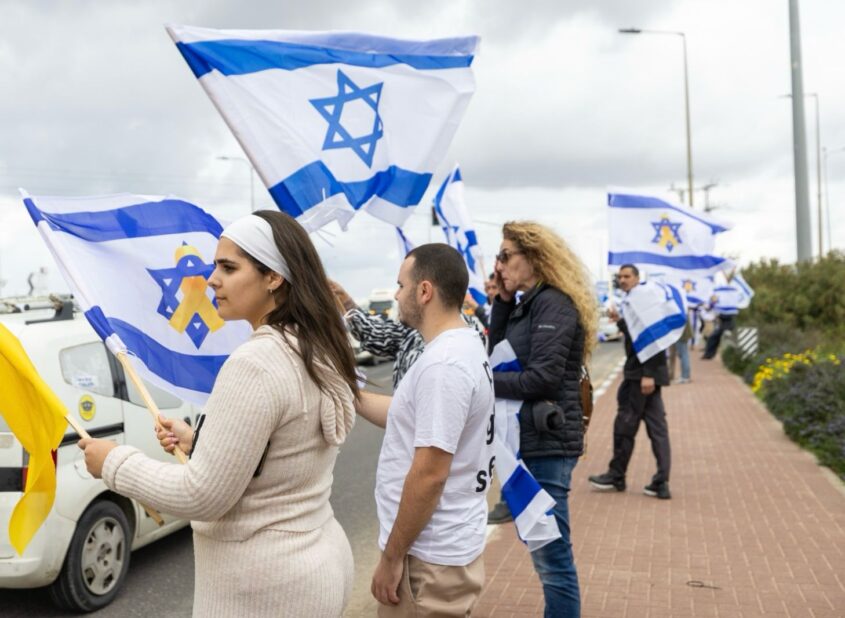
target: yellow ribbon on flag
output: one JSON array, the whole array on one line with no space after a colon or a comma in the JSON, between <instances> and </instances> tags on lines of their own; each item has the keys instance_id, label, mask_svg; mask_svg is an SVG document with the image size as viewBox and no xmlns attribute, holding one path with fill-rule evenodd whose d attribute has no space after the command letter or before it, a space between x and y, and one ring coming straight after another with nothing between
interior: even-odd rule
<instances>
[{"instance_id":1,"label":"yellow ribbon on flag","mask_svg":"<svg viewBox=\"0 0 845 618\"><path fill-rule=\"evenodd\" d=\"M184 332L195 314L199 315L211 332L216 331L224 325L224 320L218 315L217 311L206 293L207 287L206 279L202 276L194 276L184 277L180 285L180 290L183 294L183 299L169 320L170 325L180 333ZM197 249L189 245L183 245L176 250L175 257L177 264L185 256L194 256L203 261Z\"/></svg>"},{"instance_id":2,"label":"yellow ribbon on flag","mask_svg":"<svg viewBox=\"0 0 845 618\"><path fill-rule=\"evenodd\" d=\"M14 434L29 454L28 474L24 493L14 508L9 522L8 531L10 542L20 556L50 512L55 498L56 484L56 473L51 451L58 448L67 429L66 410L63 404L39 375L17 338L4 325L0 325L0 413Z\"/></svg>"}]
</instances>

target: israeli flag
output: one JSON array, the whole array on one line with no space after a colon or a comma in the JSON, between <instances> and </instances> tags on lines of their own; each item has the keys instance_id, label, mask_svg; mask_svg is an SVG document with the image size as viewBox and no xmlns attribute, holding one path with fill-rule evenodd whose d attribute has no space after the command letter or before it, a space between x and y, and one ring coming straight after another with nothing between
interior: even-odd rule
<instances>
[{"instance_id":1,"label":"israeli flag","mask_svg":"<svg viewBox=\"0 0 845 618\"><path fill-rule=\"evenodd\" d=\"M151 383L201 407L210 393L219 370L230 353L250 336L251 328L245 321L225 322L218 316L213 293L207 286L207 280L213 270L213 260L222 226L216 219L197 206L177 198L122 194L107 196L77 198L24 196L24 204L86 317L112 353L126 352L140 375Z\"/></svg>"},{"instance_id":2,"label":"israeli flag","mask_svg":"<svg viewBox=\"0 0 845 618\"><path fill-rule=\"evenodd\" d=\"M279 209L293 216L310 232L336 219L343 228L359 208L394 225L401 226L422 198L437 166L444 157L475 87L471 66L479 39L474 37L411 41L347 32L308 32L273 30L216 30L185 26L170 26L166 28L193 72L233 132L265 184Z\"/></svg>"},{"instance_id":3,"label":"israeli flag","mask_svg":"<svg viewBox=\"0 0 845 618\"><path fill-rule=\"evenodd\" d=\"M502 494L514 519L518 536L532 552L560 538L560 531L552 512L556 502L539 484L522 462L519 451L520 430L519 425L519 411L523 402L498 398L495 401L494 424L495 429L494 448L496 460L495 468L502 488ZM504 340L496 345L490 356L490 362L494 372L523 370L509 342Z\"/></svg>"},{"instance_id":4,"label":"israeli flag","mask_svg":"<svg viewBox=\"0 0 845 618\"><path fill-rule=\"evenodd\" d=\"M655 281L646 281L632 288L622 301L621 310L630 335L633 348L640 362L644 362L667 349L681 337L687 320L687 305L683 293L676 287Z\"/></svg>"},{"instance_id":5,"label":"israeli flag","mask_svg":"<svg viewBox=\"0 0 845 618\"><path fill-rule=\"evenodd\" d=\"M404 232L401 228L397 226L396 228L398 247L399 245L399 255L402 261L407 255L407 254L415 248L413 243L407 238Z\"/></svg>"},{"instance_id":6,"label":"israeli flag","mask_svg":"<svg viewBox=\"0 0 845 618\"><path fill-rule=\"evenodd\" d=\"M741 275L736 272L727 284L716 286L713 292L716 298L714 305L715 310L722 315L737 315L739 311L748 307L754 295L754 292Z\"/></svg>"},{"instance_id":7,"label":"israeli flag","mask_svg":"<svg viewBox=\"0 0 845 618\"><path fill-rule=\"evenodd\" d=\"M670 285L682 291L690 308L694 308L699 306L708 304L713 295L714 285L713 281L711 277L701 276L686 271L682 271L670 269L660 272L648 272L649 279Z\"/></svg>"},{"instance_id":8,"label":"israeli flag","mask_svg":"<svg viewBox=\"0 0 845 618\"><path fill-rule=\"evenodd\" d=\"M675 205L655 197L618 193L608 193L609 217L609 244L608 263L612 265L635 264L643 266L647 271L649 267L670 268L705 275L724 269L730 264L725 258L714 255L715 236L730 229L727 225L716 221L708 215L681 205Z\"/></svg>"},{"instance_id":9,"label":"israeli flag","mask_svg":"<svg viewBox=\"0 0 845 618\"><path fill-rule=\"evenodd\" d=\"M434 209L447 240L448 244L460 252L466 262L469 275L469 292L477 304L483 306L489 303L484 289L485 275L481 253L473 223L464 199L464 185L458 165L443 182L434 198Z\"/></svg>"}]
</instances>

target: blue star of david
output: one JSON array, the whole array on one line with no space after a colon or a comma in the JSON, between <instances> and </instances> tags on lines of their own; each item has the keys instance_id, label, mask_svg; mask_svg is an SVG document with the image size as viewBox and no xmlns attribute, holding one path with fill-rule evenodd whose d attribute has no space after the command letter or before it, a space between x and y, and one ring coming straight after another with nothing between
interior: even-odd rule
<instances>
[{"instance_id":1,"label":"blue star of david","mask_svg":"<svg viewBox=\"0 0 845 618\"><path fill-rule=\"evenodd\" d=\"M204 263L195 256L187 255L180 259L175 267L155 270L146 269L159 286L162 292L162 298L157 308L157 313L169 320L180 303L178 295L184 277L202 276L207 280L215 266ZM201 317L195 313L190 320L190 326L185 332L198 350L210 331L210 330ZM211 301L216 308L216 299Z\"/></svg>"},{"instance_id":2,"label":"blue star of david","mask_svg":"<svg viewBox=\"0 0 845 618\"><path fill-rule=\"evenodd\" d=\"M349 148L369 167L371 168L377 142L383 135L383 124L378 110L383 82L375 84L362 88L357 85L339 69L337 75L338 95L331 97L309 99L311 103L329 124L322 150ZM373 121L372 130L370 134L354 138L340 123L344 104L358 100L364 101L373 112Z\"/></svg>"},{"instance_id":3,"label":"blue star of david","mask_svg":"<svg viewBox=\"0 0 845 618\"><path fill-rule=\"evenodd\" d=\"M670 253L677 245L682 244L678 235L678 231L682 223L672 223L665 215L657 222L650 222L655 231L655 236L651 242L656 244L660 244L662 239L662 231L668 227L671 238L667 239L664 246Z\"/></svg>"}]
</instances>

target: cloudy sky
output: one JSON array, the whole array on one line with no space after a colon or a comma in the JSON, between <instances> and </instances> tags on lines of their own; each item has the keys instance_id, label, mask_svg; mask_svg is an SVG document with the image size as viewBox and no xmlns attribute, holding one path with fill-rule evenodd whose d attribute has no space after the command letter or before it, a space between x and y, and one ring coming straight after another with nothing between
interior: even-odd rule
<instances>
[{"instance_id":1,"label":"cloudy sky","mask_svg":"<svg viewBox=\"0 0 845 618\"><path fill-rule=\"evenodd\" d=\"M787 0L508 0L370 0L311 0L307 2L197 0L129 2L0 0L0 278L7 280L3 295L26 292L26 273L47 265L53 289L65 288L16 194L19 186L33 194L82 195L121 192L180 195L199 204L221 219L230 219L249 211L249 176L246 164L218 160L219 156L242 156L242 151L164 31L165 22L213 27L367 31L394 37L429 38L478 33L483 40L474 66L478 88L433 186L459 161L467 186L467 198L487 258L497 252L500 223L513 218L531 218L554 226L577 250L596 277L603 276L607 242L605 196L607 186L624 186L672 198L668 186L686 183L681 49L679 37L617 34L619 26L685 31L688 44L695 184L716 184L708 196L716 214L736 226L719 240L718 251L746 262L764 257L795 260L790 100L779 97L790 90ZM801 7L805 91L820 93L822 144L832 149L845 145L845 41L841 36L845 2L803 0ZM399 259L392 227L361 214L344 234L333 225L317 244L329 271L358 297L394 281ZM845 152L829 157L833 246L845 246ZM442 238L421 208L405 227L416 244ZM814 224L816 201L814 115L808 98L808 144ZM272 207L266 191L256 185L257 205Z\"/></svg>"}]
</instances>

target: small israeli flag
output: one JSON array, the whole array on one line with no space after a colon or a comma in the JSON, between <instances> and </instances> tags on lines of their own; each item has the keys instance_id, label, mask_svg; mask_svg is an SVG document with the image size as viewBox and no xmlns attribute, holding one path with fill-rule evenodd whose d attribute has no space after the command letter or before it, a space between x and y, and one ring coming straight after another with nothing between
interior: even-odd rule
<instances>
[{"instance_id":1,"label":"small israeli flag","mask_svg":"<svg viewBox=\"0 0 845 618\"><path fill-rule=\"evenodd\" d=\"M608 263L612 265L634 264L641 265L647 270L651 267L662 269L669 268L706 275L723 269L731 263L725 258L714 255L715 236L730 229L726 224L717 222L712 217L684 206L672 204L656 197L618 193L608 193L609 217L609 244Z\"/></svg>"},{"instance_id":2,"label":"small israeli flag","mask_svg":"<svg viewBox=\"0 0 845 618\"><path fill-rule=\"evenodd\" d=\"M185 26L166 27L193 72L237 138L280 209L296 218L310 232L336 219L343 227L359 209L400 227L423 197L437 166L444 157L475 87L471 66L479 38L467 37L421 41L400 40L352 32L308 32L273 30L216 30Z\"/></svg>"},{"instance_id":3,"label":"small israeli flag","mask_svg":"<svg viewBox=\"0 0 845 618\"><path fill-rule=\"evenodd\" d=\"M88 321L113 353L127 352L135 367L143 378L185 400L200 406L205 403L220 369L230 353L250 336L251 328L245 321L225 322L218 316L213 293L207 286L207 280L213 270L213 260L222 226L215 218L197 206L177 198L122 194L107 196L76 198L24 196L24 203Z\"/></svg>"},{"instance_id":4,"label":"small israeli flag","mask_svg":"<svg viewBox=\"0 0 845 618\"><path fill-rule=\"evenodd\" d=\"M519 423L519 411L523 402L498 398L495 402L494 425L495 429L494 446L496 461L495 467L502 487L502 494L514 519L518 535L528 548L532 552L560 538L561 534L552 512L556 502L539 484L522 462L519 451L520 428ZM494 372L511 371L522 371L521 366L509 342L503 339L490 354L490 362Z\"/></svg>"},{"instance_id":5,"label":"small israeli flag","mask_svg":"<svg viewBox=\"0 0 845 618\"><path fill-rule=\"evenodd\" d=\"M667 284L681 290L685 295L688 305L692 308L708 304L713 294L714 284L711 277L702 276L686 271L681 271L672 269L668 269L660 272L648 272L649 279Z\"/></svg>"},{"instance_id":6,"label":"small israeli flag","mask_svg":"<svg viewBox=\"0 0 845 618\"><path fill-rule=\"evenodd\" d=\"M716 298L714 307L719 314L724 315L737 315L739 311L748 307L754 295L754 292L741 275L737 272L731 278L729 283L715 286L713 293Z\"/></svg>"},{"instance_id":7,"label":"small israeli flag","mask_svg":"<svg viewBox=\"0 0 845 618\"><path fill-rule=\"evenodd\" d=\"M459 167L457 165L441 185L434 199L435 212L446 237L447 243L461 253L466 263L469 276L469 285L468 290L475 302L482 306L489 304L484 288L485 276L482 257L473 223L464 199L464 185Z\"/></svg>"},{"instance_id":8,"label":"small israeli flag","mask_svg":"<svg viewBox=\"0 0 845 618\"><path fill-rule=\"evenodd\" d=\"M676 287L655 281L646 281L631 289L621 303L621 310L630 335L633 349L641 363L667 349L680 338L687 323L687 305L684 295Z\"/></svg>"},{"instance_id":9,"label":"small israeli flag","mask_svg":"<svg viewBox=\"0 0 845 618\"><path fill-rule=\"evenodd\" d=\"M395 229L396 229L400 260L404 260L408 253L414 249L414 245L406 236L404 232L398 225Z\"/></svg>"}]
</instances>

